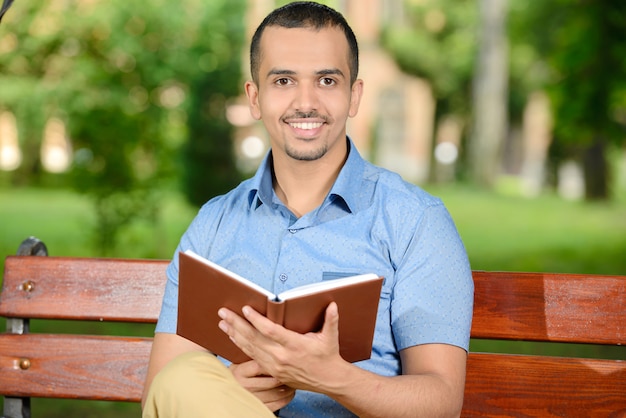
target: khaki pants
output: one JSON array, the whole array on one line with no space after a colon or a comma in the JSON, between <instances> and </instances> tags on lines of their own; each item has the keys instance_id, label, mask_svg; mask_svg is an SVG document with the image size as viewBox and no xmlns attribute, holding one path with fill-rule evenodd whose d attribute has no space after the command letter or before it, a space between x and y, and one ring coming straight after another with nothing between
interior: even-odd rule
<instances>
[{"instance_id":1,"label":"khaki pants","mask_svg":"<svg viewBox=\"0 0 626 418\"><path fill-rule=\"evenodd\" d=\"M259 400L238 383L228 369L214 356L208 353L198 352L192 352L181 355L166 365L157 375L152 382L143 411L142 418L197 418L210 417L231 418L274 417L273 413Z\"/></svg>"}]
</instances>

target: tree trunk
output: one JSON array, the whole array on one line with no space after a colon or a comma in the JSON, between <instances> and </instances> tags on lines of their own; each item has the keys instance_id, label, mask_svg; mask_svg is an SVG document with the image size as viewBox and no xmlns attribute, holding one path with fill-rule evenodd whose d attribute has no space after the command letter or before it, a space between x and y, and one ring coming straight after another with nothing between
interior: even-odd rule
<instances>
[{"instance_id":1,"label":"tree trunk","mask_svg":"<svg viewBox=\"0 0 626 418\"><path fill-rule=\"evenodd\" d=\"M474 181L485 186L491 186L497 176L500 166L501 149L507 130L508 113L507 109L508 79L508 45L506 33L506 20L508 0L479 0L481 30L480 28L479 51L474 79L473 104L474 119L472 133L470 140L470 165Z\"/></svg>"},{"instance_id":2,"label":"tree trunk","mask_svg":"<svg viewBox=\"0 0 626 418\"><path fill-rule=\"evenodd\" d=\"M609 175L608 162L606 158L606 141L600 137L596 137L591 145L585 149L583 157L583 163L585 183L585 199L588 201L609 200Z\"/></svg>"}]
</instances>

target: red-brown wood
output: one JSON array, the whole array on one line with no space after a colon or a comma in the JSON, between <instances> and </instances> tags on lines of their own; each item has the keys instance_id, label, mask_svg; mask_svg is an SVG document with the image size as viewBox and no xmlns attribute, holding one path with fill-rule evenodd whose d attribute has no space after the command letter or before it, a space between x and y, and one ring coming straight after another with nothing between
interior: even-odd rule
<instances>
[{"instance_id":1,"label":"red-brown wood","mask_svg":"<svg viewBox=\"0 0 626 418\"><path fill-rule=\"evenodd\" d=\"M541 273L474 272L475 292L474 316L471 335L475 338L587 343L606 344L626 344L626 276L607 276Z\"/></svg>"},{"instance_id":2,"label":"red-brown wood","mask_svg":"<svg viewBox=\"0 0 626 418\"><path fill-rule=\"evenodd\" d=\"M43 397L140 402L151 344L151 338L32 334L20 335L0 334L0 394L10 394L15 397ZM26 360L31 364L27 370L20 369L20 362Z\"/></svg>"},{"instance_id":3,"label":"red-brown wood","mask_svg":"<svg viewBox=\"0 0 626 418\"><path fill-rule=\"evenodd\" d=\"M473 354L469 355L466 383L463 417L626 417L626 361L580 359L498 354Z\"/></svg>"},{"instance_id":4,"label":"red-brown wood","mask_svg":"<svg viewBox=\"0 0 626 418\"><path fill-rule=\"evenodd\" d=\"M473 338L608 344L626 344L626 276L596 276L541 273L474 272L475 300L472 334ZM157 317L165 284L165 271L168 261L9 256L6 260L3 287L0 297L0 315L7 317L143 322L154 323ZM626 416L626 360L597 360L499 354L473 354L469 356L463 417L515 417ZM33 334L21 335L2 334L0 338L0 393L16 397L49 397L125 401L139 401L148 360L151 338ZM30 367L22 371L19 363L28 360Z\"/></svg>"},{"instance_id":5,"label":"red-brown wood","mask_svg":"<svg viewBox=\"0 0 626 418\"><path fill-rule=\"evenodd\" d=\"M165 271L168 261L160 260L101 259L54 257L10 256L6 258L2 293L0 295L0 315L9 317L71 319L140 322L156 322L166 280ZM31 285L32 290L23 290L26 283Z\"/></svg>"}]
</instances>

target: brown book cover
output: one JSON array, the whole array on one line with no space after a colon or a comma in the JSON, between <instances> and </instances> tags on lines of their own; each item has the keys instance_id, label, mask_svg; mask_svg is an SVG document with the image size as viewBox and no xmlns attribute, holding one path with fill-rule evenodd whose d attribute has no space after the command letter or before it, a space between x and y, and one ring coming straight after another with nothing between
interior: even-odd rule
<instances>
[{"instance_id":1,"label":"brown book cover","mask_svg":"<svg viewBox=\"0 0 626 418\"><path fill-rule=\"evenodd\" d=\"M333 300L338 304L340 354L347 361L353 362L370 359L380 295L383 279L374 273L320 282L304 286L276 295L222 267L190 251L179 253L179 293L177 334L196 343L234 363L246 362L250 358L240 350L218 326L220 319L217 312L222 306L240 314L243 305L248 305L275 322L281 324L286 328L299 333L316 332L322 328L326 308Z\"/></svg>"}]
</instances>

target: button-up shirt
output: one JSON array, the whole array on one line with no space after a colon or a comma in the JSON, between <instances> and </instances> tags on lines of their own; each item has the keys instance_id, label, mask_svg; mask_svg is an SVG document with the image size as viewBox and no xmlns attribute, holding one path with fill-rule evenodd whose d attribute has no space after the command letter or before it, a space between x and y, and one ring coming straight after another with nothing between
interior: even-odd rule
<instances>
[{"instance_id":1,"label":"button-up shirt","mask_svg":"<svg viewBox=\"0 0 626 418\"><path fill-rule=\"evenodd\" d=\"M176 253L189 249L258 284L276 294L308 283L365 273L375 273L385 278L379 304L371 359L354 364L380 375L393 376L401 373L399 351L415 345L431 343L451 344L468 350L473 303L473 282L466 252L452 220L442 201L403 179L397 174L371 164L360 156L349 138L349 155L328 195L318 208L298 218L277 198L272 186L272 155L270 151L252 178L246 180L227 194L213 198L203 206L181 239ZM280 411L280 416L317 417L346 417L354 415L325 395L298 390L291 403ZM167 270L167 285L156 332L176 333L178 282L178 258L176 254Z\"/></svg>"}]
</instances>

